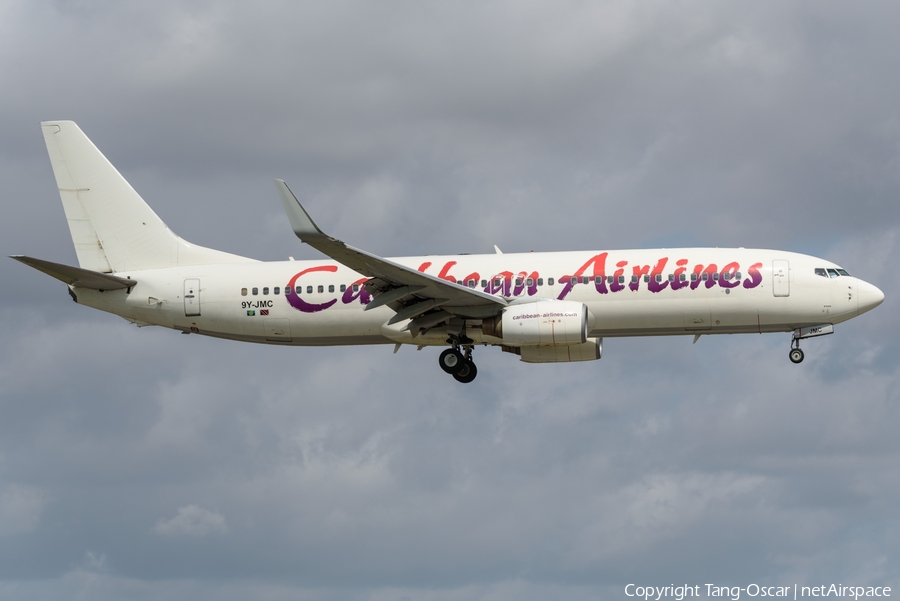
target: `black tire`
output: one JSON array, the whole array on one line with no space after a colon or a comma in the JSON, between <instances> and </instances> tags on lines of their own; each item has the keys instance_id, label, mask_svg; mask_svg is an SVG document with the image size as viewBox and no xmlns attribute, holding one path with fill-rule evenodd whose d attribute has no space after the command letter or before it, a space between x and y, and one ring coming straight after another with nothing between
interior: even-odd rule
<instances>
[{"instance_id":1,"label":"black tire","mask_svg":"<svg viewBox=\"0 0 900 601\"><path fill-rule=\"evenodd\" d=\"M804 354L802 350L798 348L790 349L789 357L790 361L795 364L798 364L802 362L804 358Z\"/></svg>"},{"instance_id":2,"label":"black tire","mask_svg":"<svg viewBox=\"0 0 900 601\"><path fill-rule=\"evenodd\" d=\"M473 381L477 375L477 368L472 361L464 361L463 367L456 373L452 375L456 380L462 383L469 383Z\"/></svg>"},{"instance_id":3,"label":"black tire","mask_svg":"<svg viewBox=\"0 0 900 601\"><path fill-rule=\"evenodd\" d=\"M447 349L440 354L439 360L439 364L442 370L449 374L454 375L461 369L462 369L466 362L462 354L458 350L452 349Z\"/></svg>"}]
</instances>

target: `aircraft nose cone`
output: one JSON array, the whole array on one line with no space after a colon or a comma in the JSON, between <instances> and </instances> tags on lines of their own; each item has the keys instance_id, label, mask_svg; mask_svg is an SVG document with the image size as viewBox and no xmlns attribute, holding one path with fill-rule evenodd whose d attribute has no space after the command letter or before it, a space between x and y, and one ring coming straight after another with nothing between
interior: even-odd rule
<instances>
[{"instance_id":1,"label":"aircraft nose cone","mask_svg":"<svg viewBox=\"0 0 900 601\"><path fill-rule=\"evenodd\" d=\"M858 286L858 315L866 312L876 307L882 303L884 299L884 294L880 289L873 285L863 281L859 281Z\"/></svg>"}]
</instances>

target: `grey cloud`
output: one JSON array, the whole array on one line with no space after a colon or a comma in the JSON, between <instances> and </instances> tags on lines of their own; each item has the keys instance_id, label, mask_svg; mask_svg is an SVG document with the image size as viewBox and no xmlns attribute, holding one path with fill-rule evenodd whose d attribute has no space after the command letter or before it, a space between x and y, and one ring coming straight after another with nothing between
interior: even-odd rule
<instances>
[{"instance_id":1,"label":"grey cloud","mask_svg":"<svg viewBox=\"0 0 900 601\"><path fill-rule=\"evenodd\" d=\"M176 516L169 519L159 519L153 528L154 533L164 536L184 536L201 537L213 534L224 534L229 531L224 517L221 513L191 504L183 507L178 508Z\"/></svg>"},{"instance_id":2,"label":"grey cloud","mask_svg":"<svg viewBox=\"0 0 900 601\"><path fill-rule=\"evenodd\" d=\"M46 496L41 490L35 487L12 484L2 484L0 488L0 536L16 533L25 533L33 531L39 524L42 512L46 503Z\"/></svg>"}]
</instances>

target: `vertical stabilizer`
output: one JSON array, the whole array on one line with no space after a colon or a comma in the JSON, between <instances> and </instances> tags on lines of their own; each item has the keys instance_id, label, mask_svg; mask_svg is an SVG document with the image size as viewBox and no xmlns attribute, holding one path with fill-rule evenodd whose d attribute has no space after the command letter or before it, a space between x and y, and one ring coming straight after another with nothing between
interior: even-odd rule
<instances>
[{"instance_id":1,"label":"vertical stabilizer","mask_svg":"<svg viewBox=\"0 0 900 601\"><path fill-rule=\"evenodd\" d=\"M174 234L73 121L52 121L42 123L43 134L81 268L104 273L201 264L246 262L250 259L190 244Z\"/></svg>"}]
</instances>

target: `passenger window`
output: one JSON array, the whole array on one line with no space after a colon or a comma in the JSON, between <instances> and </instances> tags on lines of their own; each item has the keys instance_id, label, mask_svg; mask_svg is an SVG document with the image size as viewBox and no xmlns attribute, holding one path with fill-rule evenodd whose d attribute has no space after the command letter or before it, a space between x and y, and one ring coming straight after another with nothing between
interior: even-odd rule
<instances>
[{"instance_id":1,"label":"passenger window","mask_svg":"<svg viewBox=\"0 0 900 601\"><path fill-rule=\"evenodd\" d=\"M718 281L719 277L719 274L720 273L716 272L712 274L713 278L714 281Z\"/></svg>"},{"instance_id":2,"label":"passenger window","mask_svg":"<svg viewBox=\"0 0 900 601\"><path fill-rule=\"evenodd\" d=\"M503 280L495 279L494 282L494 288L496 289L501 287L502 281Z\"/></svg>"},{"instance_id":3,"label":"passenger window","mask_svg":"<svg viewBox=\"0 0 900 601\"><path fill-rule=\"evenodd\" d=\"M662 274L656 274L655 279L656 282L659 283L662 281Z\"/></svg>"},{"instance_id":4,"label":"passenger window","mask_svg":"<svg viewBox=\"0 0 900 601\"><path fill-rule=\"evenodd\" d=\"M532 287L534 285L534 281L533 278L527 278L526 283L528 287Z\"/></svg>"},{"instance_id":5,"label":"passenger window","mask_svg":"<svg viewBox=\"0 0 900 601\"><path fill-rule=\"evenodd\" d=\"M340 287L340 292L345 292L347 287L346 286L345 284L341 284Z\"/></svg>"},{"instance_id":6,"label":"passenger window","mask_svg":"<svg viewBox=\"0 0 900 601\"><path fill-rule=\"evenodd\" d=\"M828 273L831 278L835 278L839 277L839 275L836 269L828 268Z\"/></svg>"},{"instance_id":7,"label":"passenger window","mask_svg":"<svg viewBox=\"0 0 900 601\"><path fill-rule=\"evenodd\" d=\"M735 277L736 280L740 280L741 278L741 272L737 271L739 272L736 272Z\"/></svg>"},{"instance_id":8,"label":"passenger window","mask_svg":"<svg viewBox=\"0 0 900 601\"><path fill-rule=\"evenodd\" d=\"M642 277L644 277L644 281L645 283L649 283L650 279L650 276L647 274L646 274Z\"/></svg>"},{"instance_id":9,"label":"passenger window","mask_svg":"<svg viewBox=\"0 0 900 601\"><path fill-rule=\"evenodd\" d=\"M675 279L675 278L674 274L669 274L668 279L670 283L674 283Z\"/></svg>"},{"instance_id":10,"label":"passenger window","mask_svg":"<svg viewBox=\"0 0 900 601\"><path fill-rule=\"evenodd\" d=\"M248 292L248 289L246 288L242 288L241 291L241 295L243 296L247 296Z\"/></svg>"},{"instance_id":11,"label":"passenger window","mask_svg":"<svg viewBox=\"0 0 900 601\"><path fill-rule=\"evenodd\" d=\"M639 277L636 275L632 275L631 278L631 282L634 283L638 283L639 281Z\"/></svg>"},{"instance_id":12,"label":"passenger window","mask_svg":"<svg viewBox=\"0 0 900 601\"><path fill-rule=\"evenodd\" d=\"M268 295L269 293L269 288L267 287L263 287L263 295Z\"/></svg>"},{"instance_id":13,"label":"passenger window","mask_svg":"<svg viewBox=\"0 0 900 601\"><path fill-rule=\"evenodd\" d=\"M607 278L608 283L612 284L614 280L614 276L610 275Z\"/></svg>"},{"instance_id":14,"label":"passenger window","mask_svg":"<svg viewBox=\"0 0 900 601\"><path fill-rule=\"evenodd\" d=\"M680 282L685 282L686 280L686 275L683 273L681 273L679 277Z\"/></svg>"},{"instance_id":15,"label":"passenger window","mask_svg":"<svg viewBox=\"0 0 900 601\"><path fill-rule=\"evenodd\" d=\"M588 276L583 276L582 281L583 284L588 284L590 279Z\"/></svg>"},{"instance_id":16,"label":"passenger window","mask_svg":"<svg viewBox=\"0 0 900 601\"><path fill-rule=\"evenodd\" d=\"M570 283L573 285L577 284L577 277L573 276L570 279Z\"/></svg>"},{"instance_id":17,"label":"passenger window","mask_svg":"<svg viewBox=\"0 0 900 601\"><path fill-rule=\"evenodd\" d=\"M692 273L691 276L691 281L693 282L697 281L698 277L698 274L696 273Z\"/></svg>"},{"instance_id":18,"label":"passenger window","mask_svg":"<svg viewBox=\"0 0 900 601\"><path fill-rule=\"evenodd\" d=\"M538 278L537 282L538 286L542 286L544 285L543 278Z\"/></svg>"},{"instance_id":19,"label":"passenger window","mask_svg":"<svg viewBox=\"0 0 900 601\"><path fill-rule=\"evenodd\" d=\"M254 287L253 289L252 287L252 295L258 295L258 288Z\"/></svg>"},{"instance_id":20,"label":"passenger window","mask_svg":"<svg viewBox=\"0 0 900 601\"><path fill-rule=\"evenodd\" d=\"M353 292L358 292L359 290L359 284L353 284L352 286Z\"/></svg>"},{"instance_id":21,"label":"passenger window","mask_svg":"<svg viewBox=\"0 0 900 601\"><path fill-rule=\"evenodd\" d=\"M515 285L516 287L520 287L524 284L523 283L521 278L517 278L515 281Z\"/></svg>"},{"instance_id":22,"label":"passenger window","mask_svg":"<svg viewBox=\"0 0 900 601\"><path fill-rule=\"evenodd\" d=\"M486 288L487 288L487 281L483 279L481 281L481 287Z\"/></svg>"},{"instance_id":23,"label":"passenger window","mask_svg":"<svg viewBox=\"0 0 900 601\"><path fill-rule=\"evenodd\" d=\"M275 295L279 295L280 293L280 287L275 287L273 291L274 296Z\"/></svg>"},{"instance_id":24,"label":"passenger window","mask_svg":"<svg viewBox=\"0 0 900 601\"><path fill-rule=\"evenodd\" d=\"M318 285L317 290L318 293L324 293L324 285Z\"/></svg>"},{"instance_id":25,"label":"passenger window","mask_svg":"<svg viewBox=\"0 0 900 601\"><path fill-rule=\"evenodd\" d=\"M458 280L456 281L457 285L461 285L464 283L460 280Z\"/></svg>"},{"instance_id":26,"label":"passenger window","mask_svg":"<svg viewBox=\"0 0 900 601\"><path fill-rule=\"evenodd\" d=\"M548 284L549 286L553 286L555 281L554 278L550 277L552 278L548 278Z\"/></svg>"},{"instance_id":27,"label":"passenger window","mask_svg":"<svg viewBox=\"0 0 900 601\"><path fill-rule=\"evenodd\" d=\"M472 289L476 288L477 285L477 281L473 279L472 279L468 281L468 287Z\"/></svg>"},{"instance_id":28,"label":"passenger window","mask_svg":"<svg viewBox=\"0 0 900 601\"><path fill-rule=\"evenodd\" d=\"M625 277L624 275L620 275L618 278L618 282L620 285L625 283Z\"/></svg>"},{"instance_id":29,"label":"passenger window","mask_svg":"<svg viewBox=\"0 0 900 601\"><path fill-rule=\"evenodd\" d=\"M333 285L329 285L328 288L329 293L333 293L335 289L334 285L332 284Z\"/></svg>"},{"instance_id":30,"label":"passenger window","mask_svg":"<svg viewBox=\"0 0 900 601\"><path fill-rule=\"evenodd\" d=\"M706 272L705 272L703 273L702 274L702 281L708 281L708 276L710 275Z\"/></svg>"},{"instance_id":31,"label":"passenger window","mask_svg":"<svg viewBox=\"0 0 900 601\"><path fill-rule=\"evenodd\" d=\"M604 279L602 276L595 276L594 281L594 283L599 285L599 284L603 283Z\"/></svg>"},{"instance_id":32,"label":"passenger window","mask_svg":"<svg viewBox=\"0 0 900 601\"><path fill-rule=\"evenodd\" d=\"M312 294L313 292L313 287L312 285L308 285L307 288L307 294Z\"/></svg>"},{"instance_id":33,"label":"passenger window","mask_svg":"<svg viewBox=\"0 0 900 601\"><path fill-rule=\"evenodd\" d=\"M816 275L824 277L828 277L826 270L823 268L815 268L815 275Z\"/></svg>"}]
</instances>

